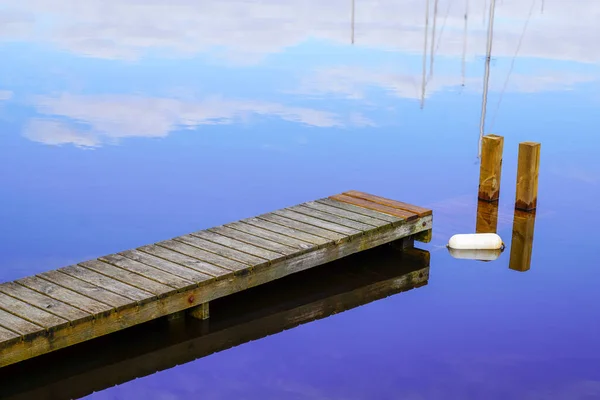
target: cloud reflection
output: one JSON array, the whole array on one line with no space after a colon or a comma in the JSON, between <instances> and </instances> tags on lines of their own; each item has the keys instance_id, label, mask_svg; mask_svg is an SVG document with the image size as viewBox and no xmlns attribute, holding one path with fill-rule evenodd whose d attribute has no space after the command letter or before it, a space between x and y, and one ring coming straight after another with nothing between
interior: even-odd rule
<instances>
[{"instance_id":1,"label":"cloud reflection","mask_svg":"<svg viewBox=\"0 0 600 400\"><path fill-rule=\"evenodd\" d=\"M3 9L0 24L0 39L45 42L80 55L114 59L136 59L153 50L163 50L178 54L188 55L211 50L220 57L229 61L246 63L259 61L266 55L276 53L312 38L340 43L350 43L350 2L346 0L312 0L283 2L276 0L250 1L208 1L176 0L169 2L129 0L112 1L100 0L57 0L50 2L43 0L0 0ZM600 26L596 22L596 15L600 14L600 3L595 0L579 0L576 7L562 0L546 0L543 15L539 10L534 13L520 52L520 56L594 63L600 61L600 43L594 39L600 35ZM356 46L421 53L422 49L425 1L417 0L361 0L356 6ZM495 57L512 56L524 24L528 16L531 3L518 0L504 0L497 5L494 46ZM461 57L465 7L461 2L455 3L450 0L440 0L438 20L438 55ZM488 0L470 0L468 51L470 57L477 53L481 54L485 47L485 6Z\"/></svg>"},{"instance_id":2,"label":"cloud reflection","mask_svg":"<svg viewBox=\"0 0 600 400\"><path fill-rule=\"evenodd\" d=\"M0 101L10 100L12 97L14 92L5 90L0 90Z\"/></svg>"},{"instance_id":3,"label":"cloud reflection","mask_svg":"<svg viewBox=\"0 0 600 400\"><path fill-rule=\"evenodd\" d=\"M23 136L33 141L49 145L56 145L71 144L81 148L92 148L100 146L100 140L94 132L84 130L76 129L61 121L49 120L36 118L30 121L26 126L23 132Z\"/></svg>"},{"instance_id":4,"label":"cloud reflection","mask_svg":"<svg viewBox=\"0 0 600 400\"><path fill-rule=\"evenodd\" d=\"M191 57L203 55L231 64L244 65L262 63L266 58L306 44L315 44L317 51L290 55L294 77L300 76L300 81L289 80L288 95L327 97L364 100L373 87L395 98L418 99L422 96L420 61L408 68L393 64L400 59L409 63L420 59L423 50L425 2L420 0L362 0L356 4L355 48L346 47L348 52L369 50L372 58L393 56L384 63L353 54L350 59L326 56L327 64L319 56L318 45L350 44L350 2L346 0L260 1L174 0L168 4L157 0L86 0L57 0L50 2L43 0L0 0L0 40L39 44L81 56L115 60L143 60L146 55L161 57ZM64 95L35 97L34 106L41 116L29 123L24 135L33 140L50 144L70 143L83 147L96 147L126 137L164 137L176 129L190 129L201 125L232 124L258 116L275 116L283 120L316 127L375 126L374 122L360 111L344 116L310 107L291 106L272 101L214 97L197 100L131 95ZM599 43L594 39L600 32L593 15L600 14L600 3L594 0L580 0L576 8L561 0L546 0L544 13L533 13L519 53L526 66L512 74L507 90L524 93L568 89L578 84L597 80L598 74L582 68L570 73L567 64L542 62L545 72L529 61L536 59L594 63L600 61ZM480 71L470 70L464 81L459 70L464 44L467 40L466 60L478 61L485 48L486 36L485 6L489 0L470 0L468 35L464 35L464 3L440 0L434 51L437 65L425 89L424 97L467 83L465 90L480 92L481 85ZM497 5L493 54L494 60L503 66L513 57L531 8L519 0L504 0ZM506 72L496 69L492 75L491 91L503 90Z\"/></svg>"},{"instance_id":5,"label":"cloud reflection","mask_svg":"<svg viewBox=\"0 0 600 400\"><path fill-rule=\"evenodd\" d=\"M343 67L322 68L314 71L301 79L298 89L291 92L296 94L316 96L334 96L342 98L359 100L366 98L368 90L374 88L380 89L391 96L409 99L420 99L421 93L419 78L416 74L403 74L387 70L365 68L357 66L341 66ZM561 91L570 89L577 84L595 81L597 77L591 74L576 74L560 71L532 71L531 75L517 74L512 74L506 89L514 93L536 93L548 91ZM425 98L430 97L434 93L462 86L461 77L457 75L445 75L441 74L432 78L426 85ZM467 91L480 93L481 89L481 78L470 77L465 80ZM506 74L503 70L490 83L490 91L502 91Z\"/></svg>"},{"instance_id":6,"label":"cloud reflection","mask_svg":"<svg viewBox=\"0 0 600 400\"><path fill-rule=\"evenodd\" d=\"M308 126L319 127L365 126L373 123L359 115L351 115L345 118L330 112L301 107L288 106L271 102L229 99L217 97L194 101L170 98L147 97L131 95L80 95L64 94L58 97L40 96L35 99L34 104L38 112L51 118L33 120L27 127L24 134L28 138L38 142L55 145L69 143L83 147L96 147L103 143L114 142L120 138L131 137L164 137L176 129L192 129L201 125L231 124L238 122L246 122L257 116L275 116L285 121L300 123ZM56 118L67 119L73 123L59 122ZM79 123L79 128L72 126Z\"/></svg>"}]
</instances>

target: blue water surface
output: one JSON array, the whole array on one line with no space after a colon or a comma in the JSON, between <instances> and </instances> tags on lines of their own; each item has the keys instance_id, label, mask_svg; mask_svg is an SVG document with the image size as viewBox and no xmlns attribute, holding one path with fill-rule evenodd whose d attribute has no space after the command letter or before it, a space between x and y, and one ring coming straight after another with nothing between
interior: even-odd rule
<instances>
[{"instance_id":1,"label":"blue water surface","mask_svg":"<svg viewBox=\"0 0 600 400\"><path fill-rule=\"evenodd\" d=\"M508 246L497 261L486 263L452 258L444 246L452 234L475 231L479 166L477 154L483 91L489 1L431 1L426 24L426 0L356 0L353 27L351 1L219 1L57 0L52 2L0 0L0 281L7 281L353 189L433 208L434 217L433 241L418 246L432 253L429 285L94 393L89 399L570 399L600 399L600 282L598 241L600 180L599 144L600 28L596 22L600 4L593 0L520 2L516 0L497 1L485 130L505 137L498 232ZM530 269L524 273L509 269L518 144L523 141L542 142L539 196Z\"/></svg>"}]
</instances>

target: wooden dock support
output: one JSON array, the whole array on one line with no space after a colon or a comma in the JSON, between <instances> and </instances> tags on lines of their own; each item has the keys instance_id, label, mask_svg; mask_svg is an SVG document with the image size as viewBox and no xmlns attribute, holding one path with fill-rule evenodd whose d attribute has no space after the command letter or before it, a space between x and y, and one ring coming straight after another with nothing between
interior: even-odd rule
<instances>
[{"instance_id":1,"label":"wooden dock support","mask_svg":"<svg viewBox=\"0 0 600 400\"><path fill-rule=\"evenodd\" d=\"M479 201L477 208L476 233L497 233L498 217L498 202L493 202Z\"/></svg>"},{"instance_id":2,"label":"wooden dock support","mask_svg":"<svg viewBox=\"0 0 600 400\"><path fill-rule=\"evenodd\" d=\"M419 242L426 243L430 243L432 239L433 233L431 229L429 230L423 231L419 233L414 235L414 240Z\"/></svg>"},{"instance_id":3,"label":"wooden dock support","mask_svg":"<svg viewBox=\"0 0 600 400\"><path fill-rule=\"evenodd\" d=\"M185 317L185 313L183 311L179 311L168 315L167 318L170 321L180 320L184 318Z\"/></svg>"},{"instance_id":4,"label":"wooden dock support","mask_svg":"<svg viewBox=\"0 0 600 400\"><path fill-rule=\"evenodd\" d=\"M194 318L202 320L205 320L209 318L209 304L210 303L206 302L189 310L189 315Z\"/></svg>"},{"instance_id":5,"label":"wooden dock support","mask_svg":"<svg viewBox=\"0 0 600 400\"><path fill-rule=\"evenodd\" d=\"M538 183L541 144L533 142L521 142L519 146L517 182L515 208L519 210L526 211L536 210L537 205Z\"/></svg>"},{"instance_id":6,"label":"wooden dock support","mask_svg":"<svg viewBox=\"0 0 600 400\"><path fill-rule=\"evenodd\" d=\"M500 195L501 174L504 139L502 136L494 135L485 135L482 141L482 151L480 169L480 175L478 196L479 200L491 202L498 200Z\"/></svg>"},{"instance_id":7,"label":"wooden dock support","mask_svg":"<svg viewBox=\"0 0 600 400\"><path fill-rule=\"evenodd\" d=\"M403 250L411 248L413 248L415 239L414 236L410 236L397 240L390 243L391 246L399 250Z\"/></svg>"},{"instance_id":8,"label":"wooden dock support","mask_svg":"<svg viewBox=\"0 0 600 400\"><path fill-rule=\"evenodd\" d=\"M517 210L515 210L513 225L511 249L509 267L510 269L522 272L528 271L530 267L532 255L535 221L535 212L528 212Z\"/></svg>"}]
</instances>

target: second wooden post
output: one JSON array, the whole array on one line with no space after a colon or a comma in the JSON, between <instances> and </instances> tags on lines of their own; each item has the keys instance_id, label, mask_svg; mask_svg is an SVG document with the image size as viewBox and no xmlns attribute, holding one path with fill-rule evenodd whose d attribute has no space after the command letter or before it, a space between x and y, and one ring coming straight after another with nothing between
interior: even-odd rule
<instances>
[{"instance_id":1,"label":"second wooden post","mask_svg":"<svg viewBox=\"0 0 600 400\"><path fill-rule=\"evenodd\" d=\"M483 137L482 144L479 185L478 198L481 200L491 202L499 200L500 194L502 159L504 140L503 136L493 135L487 135Z\"/></svg>"},{"instance_id":2,"label":"second wooden post","mask_svg":"<svg viewBox=\"0 0 600 400\"><path fill-rule=\"evenodd\" d=\"M517 182L515 208L519 210L528 211L536 210L537 205L538 183L541 144L534 142L523 142L519 144Z\"/></svg>"}]
</instances>

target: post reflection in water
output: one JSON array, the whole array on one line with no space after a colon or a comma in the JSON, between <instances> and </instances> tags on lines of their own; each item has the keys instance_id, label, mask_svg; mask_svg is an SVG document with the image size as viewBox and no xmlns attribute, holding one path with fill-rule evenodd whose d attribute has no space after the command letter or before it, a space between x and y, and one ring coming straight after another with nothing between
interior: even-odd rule
<instances>
[{"instance_id":1,"label":"post reflection in water","mask_svg":"<svg viewBox=\"0 0 600 400\"><path fill-rule=\"evenodd\" d=\"M513 224L512 239L509 268L513 270L524 272L530 269L532 254L536 212L527 212L515 210Z\"/></svg>"},{"instance_id":2,"label":"post reflection in water","mask_svg":"<svg viewBox=\"0 0 600 400\"><path fill-rule=\"evenodd\" d=\"M0 399L63 399L77 398L185 363L316 320L338 313L405 291L428 284L430 255L428 251L411 248L401 251L385 245L343 259L211 302L211 319L203 321L189 318L171 319L163 318L40 357L4 368L0 377Z\"/></svg>"},{"instance_id":3,"label":"post reflection in water","mask_svg":"<svg viewBox=\"0 0 600 400\"><path fill-rule=\"evenodd\" d=\"M479 200L477 206L476 229L476 233L497 233L498 219L498 202L489 202ZM453 249L449 248L450 255L454 258L481 261L493 261L499 258L502 253L502 249Z\"/></svg>"},{"instance_id":4,"label":"post reflection in water","mask_svg":"<svg viewBox=\"0 0 600 400\"><path fill-rule=\"evenodd\" d=\"M476 233L497 233L498 219L498 202L478 201L477 211L476 228Z\"/></svg>"}]
</instances>

